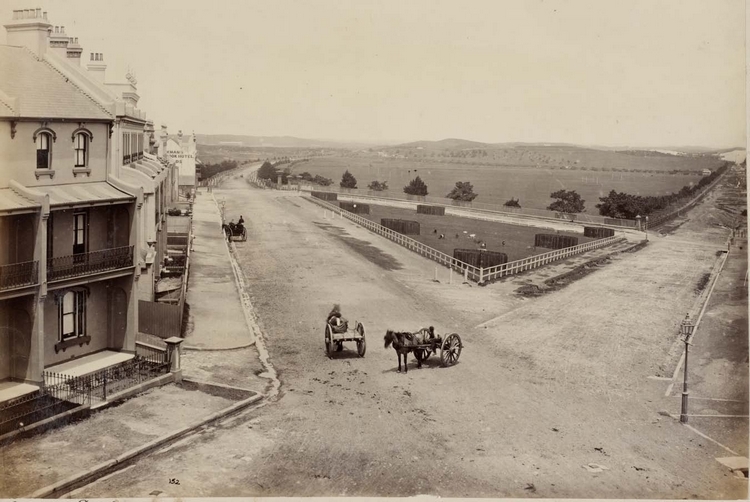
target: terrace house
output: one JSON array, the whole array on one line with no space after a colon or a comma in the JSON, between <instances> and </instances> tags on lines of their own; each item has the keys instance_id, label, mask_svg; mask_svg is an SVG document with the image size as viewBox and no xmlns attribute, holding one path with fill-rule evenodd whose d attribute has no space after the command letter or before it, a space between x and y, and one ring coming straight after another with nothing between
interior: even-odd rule
<instances>
[{"instance_id":1,"label":"terrace house","mask_svg":"<svg viewBox=\"0 0 750 502\"><path fill-rule=\"evenodd\" d=\"M113 118L112 140L107 163L108 176L129 185L143 189L143 204L139 211L139 240L136 244L135 251L142 278L138 283L138 299L150 301L154 300L154 285L159 276L162 260L166 253L167 237L167 224L166 211L177 188L177 166L160 161L148 151L154 149L156 140L153 136L153 123L147 121L145 113L138 108L137 80L129 71L124 82L107 82L105 78L107 66L102 53L90 53L85 71L80 64L80 59L70 57L70 44L75 42L78 51L77 40L68 38L66 43L62 36L58 42L53 35L50 39L50 47L54 53L47 58L56 69L110 113ZM53 34L64 34L64 27L56 28Z\"/></svg>"},{"instance_id":2,"label":"terrace house","mask_svg":"<svg viewBox=\"0 0 750 502\"><path fill-rule=\"evenodd\" d=\"M40 9L14 11L12 21L5 25L8 45L0 45L0 402L34 391L44 380L45 369L64 373L70 367L111 365L133 357L137 324L139 261L136 251L140 230L138 214L143 202L143 189L111 175L113 154L120 139L113 136L116 115L89 93L80 81L60 70L62 65L73 68L77 47L50 47L52 26Z\"/></svg>"}]
</instances>

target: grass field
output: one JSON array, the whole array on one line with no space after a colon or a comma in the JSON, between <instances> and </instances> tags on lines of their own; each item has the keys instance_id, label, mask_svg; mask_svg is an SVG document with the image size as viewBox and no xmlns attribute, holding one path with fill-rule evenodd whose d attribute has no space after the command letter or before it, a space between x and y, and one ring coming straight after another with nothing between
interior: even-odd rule
<instances>
[{"instance_id":1,"label":"grass field","mask_svg":"<svg viewBox=\"0 0 750 502\"><path fill-rule=\"evenodd\" d=\"M419 214L412 210L370 204L370 215L359 215L378 223L384 218L402 219L420 222L420 235L409 235L411 238L449 255L453 256L453 250L457 248L466 249L479 249L478 244L469 235L474 233L476 239L486 242L486 250L506 253L511 261L550 251L546 248L534 248L534 236L538 233L556 233L551 230L478 220L453 216L443 216ZM594 240L585 236L581 233L560 232L560 234L578 237L578 244ZM439 238L440 234L445 234L444 240Z\"/></svg>"},{"instance_id":2,"label":"grass field","mask_svg":"<svg viewBox=\"0 0 750 502\"><path fill-rule=\"evenodd\" d=\"M518 198L522 207L544 209L551 201L548 194L561 189L576 190L586 202L586 213L598 214L595 204L611 190L639 195L662 195L679 191L683 186L698 180L701 176L689 175L548 169L521 167L491 167L475 165L443 164L427 164L407 159L345 157L323 157L301 163L294 167L294 173L308 172L331 178L337 186L345 170L349 170L357 180L359 189L365 190L372 180L387 181L392 195L403 196L403 187L418 174L427 184L430 196L444 197L453 187L457 181L470 181L474 186L474 191L480 195L474 201L489 204L501 205L511 198Z\"/></svg>"}]
</instances>

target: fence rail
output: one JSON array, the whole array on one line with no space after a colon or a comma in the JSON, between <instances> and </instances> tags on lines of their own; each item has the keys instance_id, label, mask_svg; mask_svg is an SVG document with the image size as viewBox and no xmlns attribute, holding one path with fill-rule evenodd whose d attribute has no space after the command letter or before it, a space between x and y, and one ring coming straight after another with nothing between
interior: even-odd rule
<instances>
[{"instance_id":1,"label":"fence rail","mask_svg":"<svg viewBox=\"0 0 750 502\"><path fill-rule=\"evenodd\" d=\"M552 262L591 250L607 246L625 239L621 236L614 236L596 240L570 247L541 254L492 267L480 268L464 262L413 239L360 216L341 209L334 205L322 200L310 196L309 200L350 220L374 232L387 238L416 253L426 257L447 267L462 272L466 278L482 284L488 281L534 269Z\"/></svg>"},{"instance_id":2,"label":"fence rail","mask_svg":"<svg viewBox=\"0 0 750 502\"><path fill-rule=\"evenodd\" d=\"M47 276L50 281L58 280L73 277L133 266L133 254L134 246L122 246L124 247L113 248L78 254L52 258L48 260L47 269Z\"/></svg>"},{"instance_id":3,"label":"fence rail","mask_svg":"<svg viewBox=\"0 0 750 502\"><path fill-rule=\"evenodd\" d=\"M634 228L638 225L635 220L621 219L615 219L602 216L583 213L572 214L532 208L515 208L486 203L457 201L441 197L427 196L417 196L384 191L361 191L357 189L350 189L333 186L323 187L314 187L310 185L300 185L300 190L307 192L316 191L330 192L364 199L377 200L388 200L415 204L420 203L425 203L452 208L464 209L469 211L488 212L518 217L532 217L579 223L616 226L628 228Z\"/></svg>"},{"instance_id":4,"label":"fence rail","mask_svg":"<svg viewBox=\"0 0 750 502\"><path fill-rule=\"evenodd\" d=\"M0 265L0 290L5 289L9 289L24 286L33 285L38 283L38 261L23 262L6 265Z\"/></svg>"},{"instance_id":5,"label":"fence rail","mask_svg":"<svg viewBox=\"0 0 750 502\"><path fill-rule=\"evenodd\" d=\"M89 396L89 400L94 399L105 401L112 395L169 372L171 364L165 351L152 346L147 351L138 343L136 349L137 353L133 359L120 363L86 375L73 377L66 374L46 371L43 373L46 387L50 381L53 386L66 386L78 392Z\"/></svg>"},{"instance_id":6,"label":"fence rail","mask_svg":"<svg viewBox=\"0 0 750 502\"><path fill-rule=\"evenodd\" d=\"M0 404L0 436L18 429L46 419L65 412L91 403L91 392L76 382L59 382L51 385L43 385L38 391Z\"/></svg>"},{"instance_id":7,"label":"fence rail","mask_svg":"<svg viewBox=\"0 0 750 502\"><path fill-rule=\"evenodd\" d=\"M697 196L682 206L665 214L655 215L651 217L648 223L649 228L654 229L676 218L693 207L699 202L724 178L725 174L722 174L715 179L710 185L706 186L704 190Z\"/></svg>"}]
</instances>

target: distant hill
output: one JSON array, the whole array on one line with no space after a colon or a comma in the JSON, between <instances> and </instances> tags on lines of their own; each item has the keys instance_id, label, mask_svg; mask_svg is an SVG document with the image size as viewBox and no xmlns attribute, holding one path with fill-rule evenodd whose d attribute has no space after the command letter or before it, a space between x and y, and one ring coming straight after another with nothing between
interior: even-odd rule
<instances>
[{"instance_id":1,"label":"distant hill","mask_svg":"<svg viewBox=\"0 0 750 502\"><path fill-rule=\"evenodd\" d=\"M299 138L290 136L261 136L239 135L216 135L196 134L197 144L210 145L231 144L239 146L250 147L268 147L291 148L338 148L349 149L366 147L371 145L324 140Z\"/></svg>"},{"instance_id":2,"label":"distant hill","mask_svg":"<svg viewBox=\"0 0 750 502\"><path fill-rule=\"evenodd\" d=\"M491 147L492 145L485 143L452 138L436 141L417 141L393 146L393 148L413 148L436 149L456 149L479 148L484 148Z\"/></svg>"}]
</instances>

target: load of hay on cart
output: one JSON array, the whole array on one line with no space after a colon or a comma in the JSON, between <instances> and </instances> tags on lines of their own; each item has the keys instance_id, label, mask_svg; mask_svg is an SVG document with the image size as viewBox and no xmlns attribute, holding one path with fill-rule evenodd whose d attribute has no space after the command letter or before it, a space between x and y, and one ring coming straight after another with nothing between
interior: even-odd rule
<instances>
[{"instance_id":1,"label":"load of hay on cart","mask_svg":"<svg viewBox=\"0 0 750 502\"><path fill-rule=\"evenodd\" d=\"M325 347L327 356L332 359L334 352L342 352L344 342L355 342L357 351L359 357L364 357L366 350L365 328L363 324L356 320L351 330L348 322L336 317L332 317L326 324L325 329Z\"/></svg>"}]
</instances>

